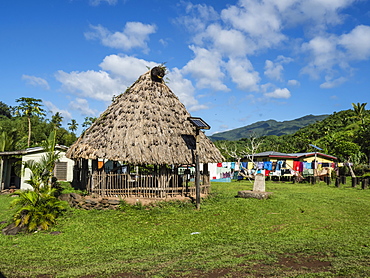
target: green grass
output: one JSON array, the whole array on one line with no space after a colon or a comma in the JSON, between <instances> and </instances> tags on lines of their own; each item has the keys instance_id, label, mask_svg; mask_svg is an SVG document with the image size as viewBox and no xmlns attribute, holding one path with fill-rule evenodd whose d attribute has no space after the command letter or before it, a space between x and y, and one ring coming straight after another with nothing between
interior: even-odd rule
<instances>
[{"instance_id":1,"label":"green grass","mask_svg":"<svg viewBox=\"0 0 370 278\"><path fill-rule=\"evenodd\" d=\"M274 193L270 200L262 200L235 198L239 190L251 190L252 186L249 182L234 182L230 183L212 183L212 195L202 203L200 212L194 209L194 205L175 202L145 209L139 206L121 211L87 211L71 210L58 220L58 224L51 230L62 232L56 235L45 232L12 236L0 235L0 270L5 277L34 277L48 275L43 277L113 277L119 274L123 277L184 277L208 277L215 273L222 273L218 277L305 277L370 277L370 190L362 190L348 186L338 188L321 183L316 185L266 182L266 190ZM12 213L8 206L12 197L0 195L0 221L10 220ZM310 267L306 262L313 260L331 263L328 267ZM283 258L297 261L297 266L290 267L281 263ZM7 224L1 224L0 228L4 228Z\"/></svg>"}]
</instances>

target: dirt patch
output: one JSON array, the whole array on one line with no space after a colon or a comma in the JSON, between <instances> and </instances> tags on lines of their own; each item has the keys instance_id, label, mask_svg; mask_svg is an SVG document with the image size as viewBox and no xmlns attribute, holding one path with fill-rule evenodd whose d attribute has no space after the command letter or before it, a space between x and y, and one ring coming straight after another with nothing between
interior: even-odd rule
<instances>
[{"instance_id":1,"label":"dirt patch","mask_svg":"<svg viewBox=\"0 0 370 278\"><path fill-rule=\"evenodd\" d=\"M314 257L310 256L312 257L289 257L281 258L278 263L279 264L286 267L294 269L299 269L303 268L308 269L320 271L329 271L330 267L332 266L330 261L325 261L324 258L320 258ZM317 271L312 271L315 272Z\"/></svg>"},{"instance_id":2,"label":"dirt patch","mask_svg":"<svg viewBox=\"0 0 370 278\"><path fill-rule=\"evenodd\" d=\"M271 264L257 264L252 267L253 271L254 277L263 277L267 276L278 277L286 277L287 274L301 274L312 273L327 272L331 272L332 268L332 265L329 258L320 254L316 255L294 254L286 254L279 257L278 262Z\"/></svg>"}]
</instances>

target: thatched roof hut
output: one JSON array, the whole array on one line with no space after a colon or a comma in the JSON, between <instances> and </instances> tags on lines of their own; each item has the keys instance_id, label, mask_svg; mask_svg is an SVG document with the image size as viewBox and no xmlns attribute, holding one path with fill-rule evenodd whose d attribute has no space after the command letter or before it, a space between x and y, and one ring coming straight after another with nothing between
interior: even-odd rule
<instances>
[{"instance_id":1,"label":"thatched roof hut","mask_svg":"<svg viewBox=\"0 0 370 278\"><path fill-rule=\"evenodd\" d=\"M102 158L137 165L146 165L150 164L159 165L169 164L173 165L194 163L195 135L197 130L189 120L190 115L178 98L163 81L164 74L152 73L159 68L157 67L140 76L138 80L122 94L117 97L107 109L78 139L69 149L66 155L70 158L97 159ZM199 135L198 152L200 163L223 162L224 158L219 151L201 130Z\"/></svg>"}]
</instances>

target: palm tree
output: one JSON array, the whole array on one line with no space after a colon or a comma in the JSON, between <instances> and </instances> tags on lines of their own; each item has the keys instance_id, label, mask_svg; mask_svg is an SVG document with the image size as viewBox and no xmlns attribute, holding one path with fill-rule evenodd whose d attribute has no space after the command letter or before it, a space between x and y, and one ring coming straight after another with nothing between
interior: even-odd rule
<instances>
[{"instance_id":1,"label":"palm tree","mask_svg":"<svg viewBox=\"0 0 370 278\"><path fill-rule=\"evenodd\" d=\"M83 130L85 130L93 124L97 119L96 117L85 117L84 122L82 125L82 127L86 128Z\"/></svg>"},{"instance_id":2,"label":"palm tree","mask_svg":"<svg viewBox=\"0 0 370 278\"><path fill-rule=\"evenodd\" d=\"M363 104L357 103L358 104L352 103L352 106L356 115L356 117L360 120L363 128L365 122L366 108L367 103L361 103Z\"/></svg>"},{"instance_id":3,"label":"palm tree","mask_svg":"<svg viewBox=\"0 0 370 278\"><path fill-rule=\"evenodd\" d=\"M59 128L61 127L61 123L63 119L63 117L62 117L60 112L56 112L53 116L52 114L52 118L51 122L54 124L55 128Z\"/></svg>"},{"instance_id":4,"label":"palm tree","mask_svg":"<svg viewBox=\"0 0 370 278\"><path fill-rule=\"evenodd\" d=\"M16 99L16 102L20 103L20 105L16 107L16 115L25 116L27 117L28 121L28 138L27 143L28 147L30 146L31 134L31 117L36 116L40 117L41 116L45 116L45 110L41 108L42 104L41 105L42 100L40 99L21 97L23 98Z\"/></svg>"},{"instance_id":5,"label":"palm tree","mask_svg":"<svg viewBox=\"0 0 370 278\"><path fill-rule=\"evenodd\" d=\"M75 134L75 132L76 132L78 128L78 124L75 119L71 119L71 123L70 121L67 125L69 126L69 130L73 133Z\"/></svg>"}]
</instances>

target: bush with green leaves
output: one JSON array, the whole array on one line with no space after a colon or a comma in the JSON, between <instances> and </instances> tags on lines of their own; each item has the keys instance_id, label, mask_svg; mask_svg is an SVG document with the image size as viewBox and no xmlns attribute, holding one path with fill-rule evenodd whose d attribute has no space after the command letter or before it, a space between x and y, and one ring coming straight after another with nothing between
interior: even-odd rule
<instances>
[{"instance_id":1,"label":"bush with green leaves","mask_svg":"<svg viewBox=\"0 0 370 278\"><path fill-rule=\"evenodd\" d=\"M15 226L19 226L30 232L37 230L48 230L52 225L56 223L56 218L68 209L68 203L60 200L54 196L56 189L49 189L45 187L38 191L34 190L18 191L14 194L19 194L19 197L12 201L11 206L15 206L19 207L14 214L13 219Z\"/></svg>"}]
</instances>

